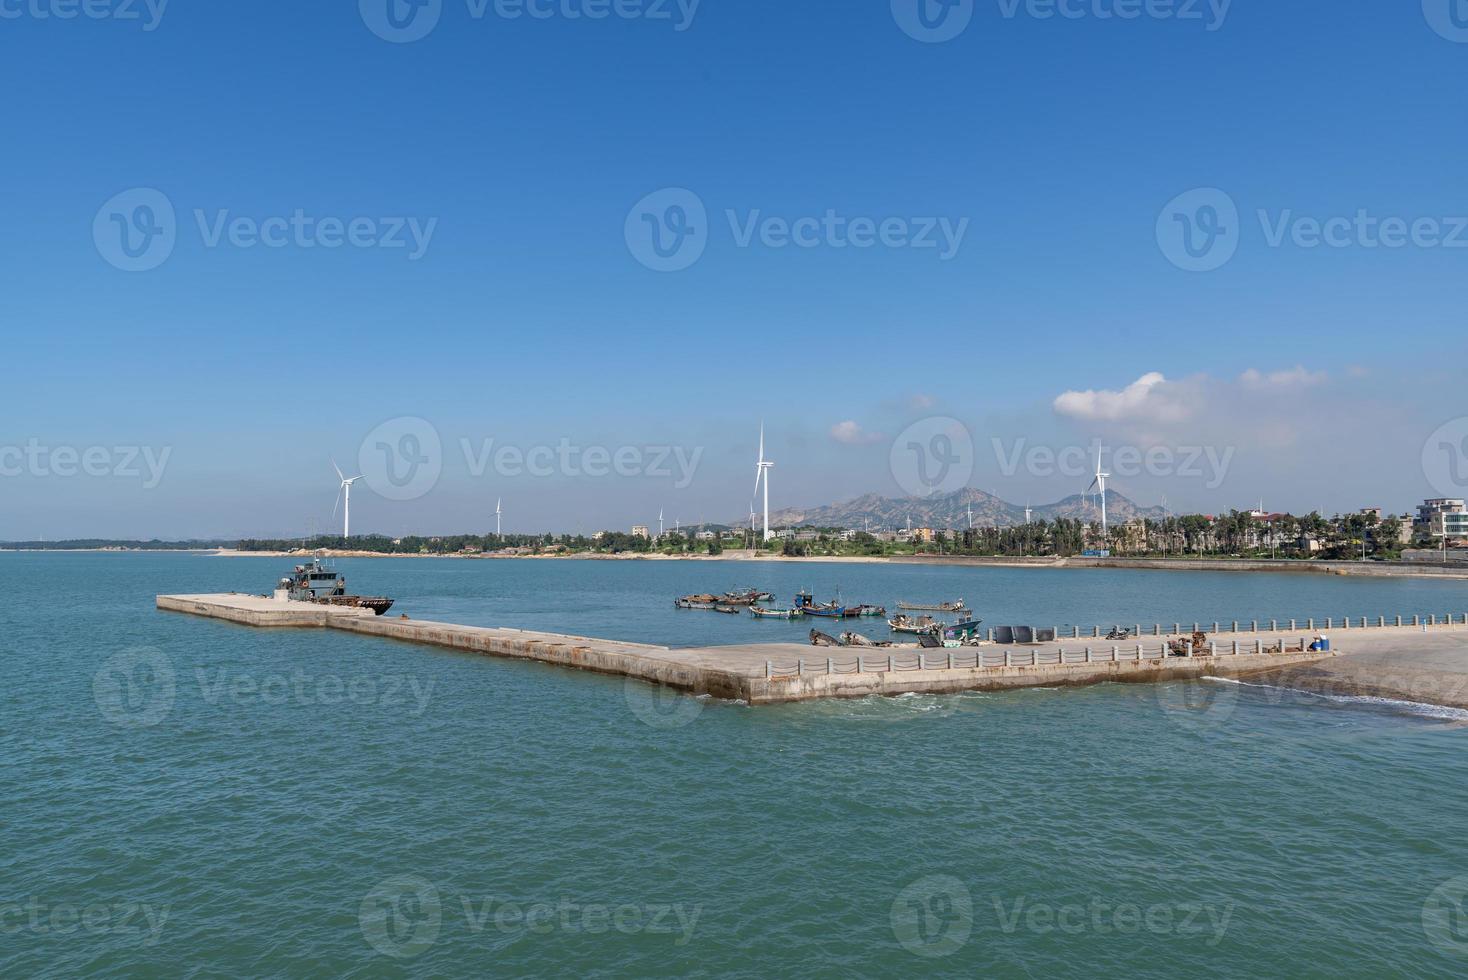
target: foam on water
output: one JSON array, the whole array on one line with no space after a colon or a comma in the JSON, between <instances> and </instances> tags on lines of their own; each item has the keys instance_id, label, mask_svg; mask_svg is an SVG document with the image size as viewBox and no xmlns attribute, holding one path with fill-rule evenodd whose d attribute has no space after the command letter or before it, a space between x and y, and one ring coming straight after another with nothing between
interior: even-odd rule
<instances>
[{"instance_id":1,"label":"foam on water","mask_svg":"<svg viewBox=\"0 0 1468 980\"><path fill-rule=\"evenodd\" d=\"M1338 695L1285 686L1246 682L1235 678L1208 676L1204 680L1247 687L1283 691L1346 705L1363 705L1435 719L1468 722L1468 709L1458 708L1428 703L1366 695Z\"/></svg>"}]
</instances>

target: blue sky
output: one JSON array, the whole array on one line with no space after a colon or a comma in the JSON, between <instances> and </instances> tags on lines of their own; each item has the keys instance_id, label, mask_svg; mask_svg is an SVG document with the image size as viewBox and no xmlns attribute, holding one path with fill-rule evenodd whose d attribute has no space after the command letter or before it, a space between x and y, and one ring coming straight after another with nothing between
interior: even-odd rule
<instances>
[{"instance_id":1,"label":"blue sky","mask_svg":"<svg viewBox=\"0 0 1468 980\"><path fill-rule=\"evenodd\" d=\"M375 478L353 492L355 531L481 530L502 495L510 530L587 530L667 518L729 520L747 512L759 421L767 420L777 507L909 488L892 444L933 416L957 419L972 440L969 482L1014 500L1052 500L1086 488L1079 475L1003 465L1017 447L1211 448L1229 463L1217 479L1158 468L1114 481L1121 493L1181 509L1394 507L1458 488L1423 459L1462 415L1466 246L1463 228L1468 11L1427 4L1159 3L1133 20L1110 16L1128 0L1085 0L1050 18L1043 0L960 4L961 34L934 44L911 36L909 0L835 4L763 0L630 3L602 20L583 16L598 0L560 0L519 18L444 0L432 31L407 44L378 37L387 0L145 5L93 0L100 18L62 19L67 0L0 0L0 74L8 89L0 170L0 318L7 351L0 456L0 538L300 533L332 525L333 456L348 470L371 468L369 433L402 417L428 420L441 445L431 486L406 498ZM693 475L514 474L463 449L492 445L637 448L648 471L659 446L698 454ZM703 207L697 261L676 272L648 268L637 204L674 187ZM821 229L810 247L781 246L778 225L739 243L750 222L823 218L891 224L894 243L962 227L956 249L848 245ZM1218 269L1180 269L1169 203L1202 187L1225 196L1181 198L1189 220L1218 199L1236 207ZM172 250L146 271L127 271L114 237L138 216L139 188L156 191L173 211ZM280 247L252 244L252 228L299 213L312 224L364 220L361 247L287 235ZM104 449L90 476L3 450ZM1377 248L1356 215L1420 226L1415 243ZM1312 247L1309 220L1353 219L1335 246ZM167 459L156 479L125 461L129 446ZM666 195L643 213L667 220Z\"/></svg>"}]
</instances>

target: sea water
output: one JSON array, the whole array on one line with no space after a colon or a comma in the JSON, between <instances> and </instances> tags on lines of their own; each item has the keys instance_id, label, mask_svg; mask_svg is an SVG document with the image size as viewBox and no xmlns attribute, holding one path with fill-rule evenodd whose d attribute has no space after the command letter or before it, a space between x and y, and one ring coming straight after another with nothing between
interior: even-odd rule
<instances>
[{"instance_id":1,"label":"sea water","mask_svg":"<svg viewBox=\"0 0 1468 980\"><path fill-rule=\"evenodd\" d=\"M268 591L289 560L152 554L0 554L0 828L0 974L127 976L503 975L964 976L1459 976L1468 965L1462 898L1468 893L1468 735L1461 712L1373 699L1320 697L1263 685L1202 682L869 699L759 708L676 695L616 678L321 630L262 631L153 609L157 592ZM366 559L340 562L353 591L395 596L394 614L680 645L799 638L809 626L673 610L676 594L750 587L869 603L965 599L986 622L1052 625L1445 613L1468 606L1461 583L1312 576L829 564Z\"/></svg>"}]
</instances>

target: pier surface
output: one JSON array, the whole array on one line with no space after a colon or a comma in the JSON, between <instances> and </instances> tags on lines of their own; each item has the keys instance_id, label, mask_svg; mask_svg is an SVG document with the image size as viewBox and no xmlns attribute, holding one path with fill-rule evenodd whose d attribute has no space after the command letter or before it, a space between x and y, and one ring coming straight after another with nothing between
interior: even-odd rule
<instances>
[{"instance_id":1,"label":"pier surface","mask_svg":"<svg viewBox=\"0 0 1468 980\"><path fill-rule=\"evenodd\" d=\"M691 693L761 704L828 698L1083 685L1111 682L1152 682L1208 676L1240 677L1279 671L1317 669L1347 658L1338 655L1358 648L1410 647L1420 632L1411 626L1331 631L1335 653L1300 651L1306 631L1225 633L1214 637L1218 644L1194 657L1163 657L1164 638L1145 636L1121 642L1085 638L1013 647L988 644L957 649L879 648L818 648L802 644L780 643L678 648L513 629L477 627L374 615L369 611L239 594L157 596L157 608L262 628L327 628L490 655L525 659L645 680ZM1434 633L1453 636L1452 649L1468 648L1468 627L1434 626ZM1274 647L1288 652L1256 652Z\"/></svg>"}]
</instances>

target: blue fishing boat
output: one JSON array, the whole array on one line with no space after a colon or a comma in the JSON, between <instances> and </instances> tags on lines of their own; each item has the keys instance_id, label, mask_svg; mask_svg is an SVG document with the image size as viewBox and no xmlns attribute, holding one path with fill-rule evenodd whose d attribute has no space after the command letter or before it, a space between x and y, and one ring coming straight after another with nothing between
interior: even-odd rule
<instances>
[{"instance_id":1,"label":"blue fishing boat","mask_svg":"<svg viewBox=\"0 0 1468 980\"><path fill-rule=\"evenodd\" d=\"M844 618L846 611L846 607L837 603L819 604L815 603L813 595L807 591L802 591L795 596L794 606L804 615L831 618Z\"/></svg>"}]
</instances>

